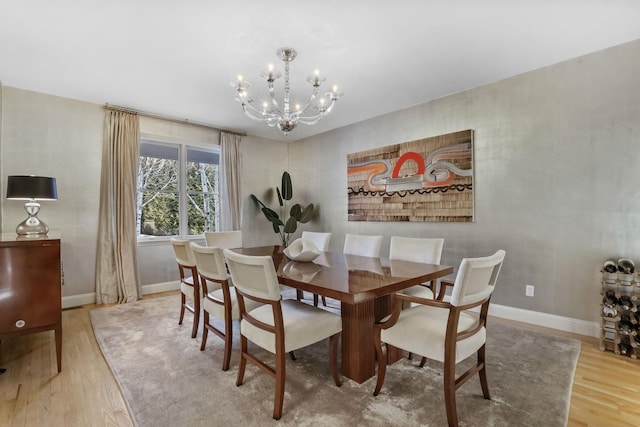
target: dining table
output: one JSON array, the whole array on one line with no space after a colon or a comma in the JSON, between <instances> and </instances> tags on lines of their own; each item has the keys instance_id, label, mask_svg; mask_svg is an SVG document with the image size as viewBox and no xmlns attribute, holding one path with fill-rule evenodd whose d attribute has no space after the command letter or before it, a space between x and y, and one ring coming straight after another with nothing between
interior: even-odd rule
<instances>
[{"instance_id":1,"label":"dining table","mask_svg":"<svg viewBox=\"0 0 640 427\"><path fill-rule=\"evenodd\" d=\"M392 294L412 286L436 280L453 273L452 266L420 263L352 255L335 252L321 252L319 256L311 261L304 262L292 260L286 257L280 245L236 248L232 250L245 255L272 257L280 284L339 301L342 324L341 353L341 369L342 375L361 384L375 375L374 323L391 313ZM395 362L402 355L392 349L388 349L389 362Z\"/></svg>"}]
</instances>

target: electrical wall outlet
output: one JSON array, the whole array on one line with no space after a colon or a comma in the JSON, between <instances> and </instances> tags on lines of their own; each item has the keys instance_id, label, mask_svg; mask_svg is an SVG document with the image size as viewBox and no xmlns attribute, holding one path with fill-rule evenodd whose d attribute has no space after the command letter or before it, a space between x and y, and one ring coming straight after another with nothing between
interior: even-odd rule
<instances>
[{"instance_id":1,"label":"electrical wall outlet","mask_svg":"<svg viewBox=\"0 0 640 427\"><path fill-rule=\"evenodd\" d=\"M525 290L525 295L529 297L534 297L534 285L526 285Z\"/></svg>"}]
</instances>

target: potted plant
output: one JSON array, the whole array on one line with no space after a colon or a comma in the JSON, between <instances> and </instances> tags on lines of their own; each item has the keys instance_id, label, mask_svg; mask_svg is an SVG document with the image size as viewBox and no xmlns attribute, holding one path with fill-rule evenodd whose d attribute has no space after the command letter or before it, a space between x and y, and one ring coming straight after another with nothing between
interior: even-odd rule
<instances>
[{"instance_id":1,"label":"potted plant","mask_svg":"<svg viewBox=\"0 0 640 427\"><path fill-rule=\"evenodd\" d=\"M281 187L276 189L280 208L280 215L275 211L269 208L253 194L250 196L262 211L268 221L272 224L274 232L279 235L283 247L287 247L291 236L297 229L298 223L306 223L312 218L314 211L314 205L311 203L304 207L297 203L292 206L289 211L289 218L286 217L287 209L286 202L291 200L293 196L292 191L292 184L290 174L286 171L282 174Z\"/></svg>"}]
</instances>

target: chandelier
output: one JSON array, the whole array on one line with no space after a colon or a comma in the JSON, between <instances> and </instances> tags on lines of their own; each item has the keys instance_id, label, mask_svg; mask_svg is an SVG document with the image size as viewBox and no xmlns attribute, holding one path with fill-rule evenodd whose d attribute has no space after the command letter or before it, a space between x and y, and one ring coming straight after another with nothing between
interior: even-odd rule
<instances>
[{"instance_id":1,"label":"chandelier","mask_svg":"<svg viewBox=\"0 0 640 427\"><path fill-rule=\"evenodd\" d=\"M300 123L308 125L316 124L325 116L330 113L337 100L342 94L338 92L338 88L334 85L330 91L318 96L320 84L326 80L315 70L313 74L308 76L306 80L313 88L311 95L305 103L292 103L290 91L289 68L290 64L298 54L293 48L284 47L277 50L276 54L284 63L284 87L283 98L280 103L276 98L274 83L278 78L282 77L282 73L274 68L273 64L269 64L268 68L261 70L260 75L267 80L270 101L264 101L259 109L252 105L254 101L247 91L251 85L243 76L238 76L236 81L230 84L235 87L237 92L236 101L240 102L245 113L251 119L265 123L271 127L276 126L286 134L290 132Z\"/></svg>"}]
</instances>

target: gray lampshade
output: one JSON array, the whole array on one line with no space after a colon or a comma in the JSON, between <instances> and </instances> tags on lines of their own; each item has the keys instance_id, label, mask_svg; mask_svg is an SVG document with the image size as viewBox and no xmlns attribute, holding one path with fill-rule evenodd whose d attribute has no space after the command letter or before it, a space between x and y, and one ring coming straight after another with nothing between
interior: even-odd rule
<instances>
[{"instance_id":1,"label":"gray lampshade","mask_svg":"<svg viewBox=\"0 0 640 427\"><path fill-rule=\"evenodd\" d=\"M33 199L40 200L57 200L57 194L56 179L51 177L31 176L8 176L7 185L7 199L22 200L29 200Z\"/></svg>"}]
</instances>

